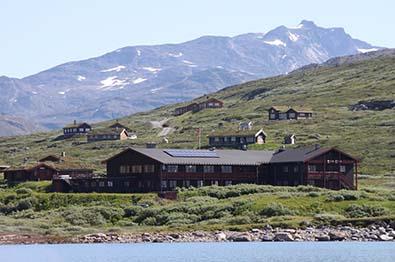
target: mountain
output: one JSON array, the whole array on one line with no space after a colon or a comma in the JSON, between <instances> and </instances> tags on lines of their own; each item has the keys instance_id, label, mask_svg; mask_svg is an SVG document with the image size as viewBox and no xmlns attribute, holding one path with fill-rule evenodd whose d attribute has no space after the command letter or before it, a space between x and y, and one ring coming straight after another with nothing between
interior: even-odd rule
<instances>
[{"instance_id":1,"label":"mountain","mask_svg":"<svg viewBox=\"0 0 395 262\"><path fill-rule=\"evenodd\" d=\"M362 53L376 50L379 48L359 40L354 39L341 28L322 28L309 21L304 20L297 27L291 28L280 26L266 33L250 33L233 37L205 36L184 43L149 46L137 46L125 47L95 58L66 63L22 79L17 79L4 77L0 77L0 89L2 93L0 100L0 112L5 114L26 117L47 128L57 128L75 119L91 122L116 118L168 104L185 101L204 94L217 91L227 86L274 75L285 74L302 66L313 63L321 63L333 57Z\"/></svg>"},{"instance_id":2,"label":"mountain","mask_svg":"<svg viewBox=\"0 0 395 262\"><path fill-rule=\"evenodd\" d=\"M175 108L188 103L202 101L206 97L200 97L185 103L180 103L164 106L150 111L138 113L119 119L120 122L135 131L139 139L133 140L86 143L86 138L59 140L60 131L35 134L22 137L0 139L0 158L6 164L20 163L26 158L34 160L39 156L64 152L93 164L102 172L105 167L99 162L129 146L144 146L146 142L157 142L159 147L191 148L198 145L196 133L197 127L202 129L202 146L207 146L207 135L214 131L237 129L240 121L252 121L255 128L263 128L267 135L267 143L261 148L276 149L282 146L283 139L286 134L296 133L296 146L319 144L323 146L336 146L361 159L358 170L364 174L393 176L395 152L394 132L395 128L395 108L384 109L377 106L380 102L392 100L392 104L385 102L385 104L394 106L395 96L394 90L395 82L395 48L380 51L331 59L321 65L307 66L284 75L257 80L225 88L209 95L224 101L224 108L203 110L195 113L190 112L176 117L171 114ZM268 121L267 109L274 105L304 106L310 108L314 111L313 119L297 121ZM169 144L165 143L159 135L163 131L161 124L171 131L167 136ZM94 124L95 129L107 127L113 120ZM362 105L369 105L361 110L354 110Z\"/></svg>"},{"instance_id":3,"label":"mountain","mask_svg":"<svg viewBox=\"0 0 395 262\"><path fill-rule=\"evenodd\" d=\"M43 131L46 129L38 125L27 119L1 114L0 115L0 135L1 137L19 135L24 135L29 134L34 132Z\"/></svg>"}]
</instances>

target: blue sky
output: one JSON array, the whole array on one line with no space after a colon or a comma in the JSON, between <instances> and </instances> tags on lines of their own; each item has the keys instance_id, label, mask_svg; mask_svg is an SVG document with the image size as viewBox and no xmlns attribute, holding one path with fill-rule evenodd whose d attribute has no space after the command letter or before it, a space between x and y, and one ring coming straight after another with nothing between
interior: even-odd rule
<instances>
[{"instance_id":1,"label":"blue sky","mask_svg":"<svg viewBox=\"0 0 395 262\"><path fill-rule=\"evenodd\" d=\"M266 32L280 25L295 26L303 19L312 20L319 26L328 27L344 27L346 31L354 37L378 46L395 47L394 19L395 1L387 0L364 1L360 0L332 0L328 1L300 0L199 0L193 1L183 0L128 0L4 0L0 0L0 74L12 77L24 77L65 62L93 57L128 45L171 43L183 42L204 35L219 35L230 36L250 32Z\"/></svg>"}]
</instances>

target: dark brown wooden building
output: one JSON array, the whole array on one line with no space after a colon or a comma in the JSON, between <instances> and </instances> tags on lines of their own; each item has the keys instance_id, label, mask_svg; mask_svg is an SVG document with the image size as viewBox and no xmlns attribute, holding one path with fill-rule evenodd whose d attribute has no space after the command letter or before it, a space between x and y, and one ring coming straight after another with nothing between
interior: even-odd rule
<instances>
[{"instance_id":1,"label":"dark brown wooden building","mask_svg":"<svg viewBox=\"0 0 395 262\"><path fill-rule=\"evenodd\" d=\"M208 99L204 101L199 103L192 103L185 106L181 107L175 109L174 114L176 116L181 115L188 112L196 112L209 108L222 108L223 106L223 102L217 99L213 98L206 98Z\"/></svg>"},{"instance_id":2,"label":"dark brown wooden building","mask_svg":"<svg viewBox=\"0 0 395 262\"><path fill-rule=\"evenodd\" d=\"M102 141L115 140L127 140L129 137L129 133L123 128L100 128L102 129L97 129L90 131L87 135L87 141L90 142Z\"/></svg>"},{"instance_id":3,"label":"dark brown wooden building","mask_svg":"<svg viewBox=\"0 0 395 262\"><path fill-rule=\"evenodd\" d=\"M289 186L310 185L334 189L357 189L357 164L358 160L335 148L330 148L308 147L310 148L288 149L276 151L220 150L195 150L163 149L129 148L104 161L107 169L107 177L83 178L57 177L54 181L54 188L59 191L66 192L70 191L77 192L151 192L170 191L178 187L198 187L212 185L224 186L242 183L251 183Z\"/></svg>"},{"instance_id":4,"label":"dark brown wooden building","mask_svg":"<svg viewBox=\"0 0 395 262\"><path fill-rule=\"evenodd\" d=\"M209 142L209 146L213 147L222 148L228 147L233 148L243 149L244 146L251 144L265 144L267 135L262 129L259 130L241 130L225 132L221 131L222 132L215 132L209 135L208 136Z\"/></svg>"},{"instance_id":5,"label":"dark brown wooden building","mask_svg":"<svg viewBox=\"0 0 395 262\"><path fill-rule=\"evenodd\" d=\"M310 109L298 107L278 106L273 106L268 110L269 116L269 120L292 120L309 119L313 117L313 111Z\"/></svg>"},{"instance_id":6,"label":"dark brown wooden building","mask_svg":"<svg viewBox=\"0 0 395 262\"><path fill-rule=\"evenodd\" d=\"M74 123L64 127L63 130L63 134L66 139L75 135L84 135L88 133L88 132L92 130L92 128L89 124L85 123L77 123L75 120Z\"/></svg>"},{"instance_id":7,"label":"dark brown wooden building","mask_svg":"<svg viewBox=\"0 0 395 262\"><path fill-rule=\"evenodd\" d=\"M7 183L12 184L27 181L31 181L52 180L55 175L68 175L72 176L80 174L93 174L93 169L83 163L79 161L74 158L63 156L58 156L50 155L41 159L34 163L26 163L16 167L12 167L4 171L4 177L7 181Z\"/></svg>"}]
</instances>

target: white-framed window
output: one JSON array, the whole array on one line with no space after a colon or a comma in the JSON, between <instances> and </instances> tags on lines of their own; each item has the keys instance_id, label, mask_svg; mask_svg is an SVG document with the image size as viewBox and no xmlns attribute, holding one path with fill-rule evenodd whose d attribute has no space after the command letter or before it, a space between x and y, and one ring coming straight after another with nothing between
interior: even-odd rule
<instances>
[{"instance_id":1,"label":"white-framed window","mask_svg":"<svg viewBox=\"0 0 395 262\"><path fill-rule=\"evenodd\" d=\"M188 165L184 167L186 168L185 169L187 173L196 173L196 166L194 165Z\"/></svg>"},{"instance_id":2,"label":"white-framed window","mask_svg":"<svg viewBox=\"0 0 395 262\"><path fill-rule=\"evenodd\" d=\"M275 113L271 113L270 115L270 119L276 119L276 114Z\"/></svg>"},{"instance_id":3,"label":"white-framed window","mask_svg":"<svg viewBox=\"0 0 395 262\"><path fill-rule=\"evenodd\" d=\"M227 186L232 185L232 181L230 180L226 180L225 182L225 186Z\"/></svg>"},{"instance_id":4,"label":"white-framed window","mask_svg":"<svg viewBox=\"0 0 395 262\"><path fill-rule=\"evenodd\" d=\"M204 173L214 173L214 166L204 166L203 169Z\"/></svg>"},{"instance_id":5,"label":"white-framed window","mask_svg":"<svg viewBox=\"0 0 395 262\"><path fill-rule=\"evenodd\" d=\"M142 173L142 166L140 165L132 165L131 168L131 172L134 173Z\"/></svg>"},{"instance_id":6,"label":"white-framed window","mask_svg":"<svg viewBox=\"0 0 395 262\"><path fill-rule=\"evenodd\" d=\"M155 171L155 165L144 165L144 172L147 173L154 173Z\"/></svg>"},{"instance_id":7,"label":"white-framed window","mask_svg":"<svg viewBox=\"0 0 395 262\"><path fill-rule=\"evenodd\" d=\"M167 168L167 172L170 173L177 173L178 171L178 165L168 165Z\"/></svg>"},{"instance_id":8,"label":"white-framed window","mask_svg":"<svg viewBox=\"0 0 395 262\"><path fill-rule=\"evenodd\" d=\"M283 172L287 173L289 170L288 166L283 166Z\"/></svg>"},{"instance_id":9,"label":"white-framed window","mask_svg":"<svg viewBox=\"0 0 395 262\"><path fill-rule=\"evenodd\" d=\"M120 168L120 173L123 174L129 173L128 172L129 170L129 166L123 165L121 165Z\"/></svg>"},{"instance_id":10,"label":"white-framed window","mask_svg":"<svg viewBox=\"0 0 395 262\"><path fill-rule=\"evenodd\" d=\"M229 141L229 137L224 136L226 137L224 137L224 142L228 142Z\"/></svg>"},{"instance_id":11,"label":"white-framed window","mask_svg":"<svg viewBox=\"0 0 395 262\"><path fill-rule=\"evenodd\" d=\"M183 180L183 187L189 187L190 185L190 180Z\"/></svg>"},{"instance_id":12,"label":"white-framed window","mask_svg":"<svg viewBox=\"0 0 395 262\"><path fill-rule=\"evenodd\" d=\"M202 187L204 185L203 180L198 180L197 183L197 187Z\"/></svg>"},{"instance_id":13,"label":"white-framed window","mask_svg":"<svg viewBox=\"0 0 395 262\"><path fill-rule=\"evenodd\" d=\"M236 141L236 137L232 136L231 139L232 142L235 142Z\"/></svg>"},{"instance_id":14,"label":"white-framed window","mask_svg":"<svg viewBox=\"0 0 395 262\"><path fill-rule=\"evenodd\" d=\"M221 172L224 173L232 173L232 166L221 166Z\"/></svg>"},{"instance_id":15,"label":"white-framed window","mask_svg":"<svg viewBox=\"0 0 395 262\"><path fill-rule=\"evenodd\" d=\"M281 120L286 119L287 119L287 114L285 113L280 113L279 115L279 119L283 119Z\"/></svg>"},{"instance_id":16,"label":"white-framed window","mask_svg":"<svg viewBox=\"0 0 395 262\"><path fill-rule=\"evenodd\" d=\"M316 166L317 165L308 165L308 171L311 172L316 172L317 171Z\"/></svg>"},{"instance_id":17,"label":"white-framed window","mask_svg":"<svg viewBox=\"0 0 395 262\"><path fill-rule=\"evenodd\" d=\"M162 180L161 183L161 188L167 188L167 180Z\"/></svg>"},{"instance_id":18,"label":"white-framed window","mask_svg":"<svg viewBox=\"0 0 395 262\"><path fill-rule=\"evenodd\" d=\"M108 187L113 187L113 181L108 181L107 184Z\"/></svg>"},{"instance_id":19,"label":"white-framed window","mask_svg":"<svg viewBox=\"0 0 395 262\"><path fill-rule=\"evenodd\" d=\"M175 180L169 180L169 188L173 189L176 188L177 184L177 181Z\"/></svg>"},{"instance_id":20,"label":"white-framed window","mask_svg":"<svg viewBox=\"0 0 395 262\"><path fill-rule=\"evenodd\" d=\"M291 112L290 114L289 112L289 118L295 118L295 113Z\"/></svg>"},{"instance_id":21,"label":"white-framed window","mask_svg":"<svg viewBox=\"0 0 395 262\"><path fill-rule=\"evenodd\" d=\"M219 137L214 137L214 141L217 142L219 142L220 138L219 140Z\"/></svg>"},{"instance_id":22,"label":"white-framed window","mask_svg":"<svg viewBox=\"0 0 395 262\"><path fill-rule=\"evenodd\" d=\"M104 187L105 185L104 181L100 181L99 183L99 187Z\"/></svg>"},{"instance_id":23,"label":"white-framed window","mask_svg":"<svg viewBox=\"0 0 395 262\"><path fill-rule=\"evenodd\" d=\"M341 165L339 166L340 172L345 173L346 171L346 166L345 165Z\"/></svg>"},{"instance_id":24,"label":"white-framed window","mask_svg":"<svg viewBox=\"0 0 395 262\"><path fill-rule=\"evenodd\" d=\"M212 180L211 183L211 185L216 185L217 187L219 183L218 180Z\"/></svg>"}]
</instances>

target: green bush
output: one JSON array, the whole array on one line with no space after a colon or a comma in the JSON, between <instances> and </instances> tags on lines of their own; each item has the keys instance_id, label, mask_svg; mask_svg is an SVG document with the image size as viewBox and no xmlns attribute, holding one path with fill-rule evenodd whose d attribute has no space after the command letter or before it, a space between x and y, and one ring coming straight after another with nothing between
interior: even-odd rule
<instances>
[{"instance_id":1,"label":"green bush","mask_svg":"<svg viewBox=\"0 0 395 262\"><path fill-rule=\"evenodd\" d=\"M320 195L320 193L316 192L309 192L308 195L310 197L319 197Z\"/></svg>"},{"instance_id":2,"label":"green bush","mask_svg":"<svg viewBox=\"0 0 395 262\"><path fill-rule=\"evenodd\" d=\"M372 217L376 217L386 215L390 212L385 208L381 206L376 206L362 205L352 204L345 209L345 215L348 217L353 218Z\"/></svg>"},{"instance_id":3,"label":"green bush","mask_svg":"<svg viewBox=\"0 0 395 262\"><path fill-rule=\"evenodd\" d=\"M289 215L295 215L295 212L292 210L280 204L276 203L271 203L273 204L270 204L261 210L259 214L266 217L282 216Z\"/></svg>"},{"instance_id":4,"label":"green bush","mask_svg":"<svg viewBox=\"0 0 395 262\"><path fill-rule=\"evenodd\" d=\"M16 194L19 195L31 195L33 191L31 189L22 187L23 188L19 188L15 190Z\"/></svg>"},{"instance_id":5,"label":"green bush","mask_svg":"<svg viewBox=\"0 0 395 262\"><path fill-rule=\"evenodd\" d=\"M124 210L120 208L112 207L93 206L95 207L71 207L62 209L61 214L65 221L73 225L80 225L78 226L87 225L101 225L107 223L115 223L119 220L124 216Z\"/></svg>"},{"instance_id":6,"label":"green bush","mask_svg":"<svg viewBox=\"0 0 395 262\"><path fill-rule=\"evenodd\" d=\"M331 201L340 202L345 200L343 196L344 195L338 194L334 195L329 195L327 199L327 201Z\"/></svg>"},{"instance_id":7,"label":"green bush","mask_svg":"<svg viewBox=\"0 0 395 262\"><path fill-rule=\"evenodd\" d=\"M31 209L37 201L38 200L32 197L28 197L30 198L25 198L18 201L16 205L16 211L20 211L24 210Z\"/></svg>"}]
</instances>

